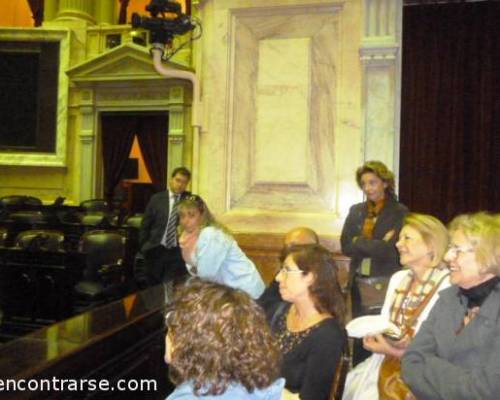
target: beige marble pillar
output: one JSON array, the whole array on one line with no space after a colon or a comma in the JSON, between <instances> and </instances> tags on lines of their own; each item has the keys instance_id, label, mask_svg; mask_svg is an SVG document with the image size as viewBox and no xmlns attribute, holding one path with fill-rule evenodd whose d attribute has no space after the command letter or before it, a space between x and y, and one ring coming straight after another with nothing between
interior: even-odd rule
<instances>
[{"instance_id":1,"label":"beige marble pillar","mask_svg":"<svg viewBox=\"0 0 500 400\"><path fill-rule=\"evenodd\" d=\"M69 19L74 20L74 19L86 21L95 24L94 13L95 0L59 0L59 7L57 17L58 20L62 20Z\"/></svg>"},{"instance_id":2,"label":"beige marble pillar","mask_svg":"<svg viewBox=\"0 0 500 400\"><path fill-rule=\"evenodd\" d=\"M49 21L50 21L56 18L58 7L59 0L45 0L44 3L44 22Z\"/></svg>"},{"instance_id":3,"label":"beige marble pillar","mask_svg":"<svg viewBox=\"0 0 500 400\"><path fill-rule=\"evenodd\" d=\"M183 87L173 87L169 89L169 100L170 104L169 109L168 146L168 163L167 172L169 177L171 173L176 167L184 165L184 159L183 155L184 151L185 133L185 112L184 97L185 95Z\"/></svg>"},{"instance_id":4,"label":"beige marble pillar","mask_svg":"<svg viewBox=\"0 0 500 400\"><path fill-rule=\"evenodd\" d=\"M79 192L80 196L80 201L93 198L95 197L95 174L96 158L95 154L96 150L96 139L95 122L96 113L94 103L94 95L93 91L89 89L81 90L80 97L80 105L79 109L80 129L79 133L80 147L80 188Z\"/></svg>"},{"instance_id":5,"label":"beige marble pillar","mask_svg":"<svg viewBox=\"0 0 500 400\"><path fill-rule=\"evenodd\" d=\"M116 0L98 0L95 4L95 18L97 24L117 24L117 17L115 13L115 7L119 2Z\"/></svg>"},{"instance_id":6,"label":"beige marble pillar","mask_svg":"<svg viewBox=\"0 0 500 400\"><path fill-rule=\"evenodd\" d=\"M400 92L401 82L401 50L402 0L364 0L364 28L362 41L360 49L360 59L363 65L363 75L364 143L364 160L376 159L381 160L397 173L399 162Z\"/></svg>"}]
</instances>

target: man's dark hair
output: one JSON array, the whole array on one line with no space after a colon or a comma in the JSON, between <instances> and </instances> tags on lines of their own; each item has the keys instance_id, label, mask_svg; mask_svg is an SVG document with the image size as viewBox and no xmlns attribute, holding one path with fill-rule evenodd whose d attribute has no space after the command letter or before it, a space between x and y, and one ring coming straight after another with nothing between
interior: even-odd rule
<instances>
[{"instance_id":1,"label":"man's dark hair","mask_svg":"<svg viewBox=\"0 0 500 400\"><path fill-rule=\"evenodd\" d=\"M190 180L191 178L191 172L186 167L182 166L174 169L171 175L172 178L176 176L178 174L180 174L186 177Z\"/></svg>"}]
</instances>

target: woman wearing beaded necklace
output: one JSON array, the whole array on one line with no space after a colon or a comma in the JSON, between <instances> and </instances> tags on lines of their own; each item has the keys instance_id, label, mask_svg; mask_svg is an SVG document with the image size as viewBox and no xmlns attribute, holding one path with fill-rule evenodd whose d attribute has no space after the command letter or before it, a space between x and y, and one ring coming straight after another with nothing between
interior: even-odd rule
<instances>
[{"instance_id":1,"label":"woman wearing beaded necklace","mask_svg":"<svg viewBox=\"0 0 500 400\"><path fill-rule=\"evenodd\" d=\"M399 239L396 245L400 255L401 263L408 268L397 272L391 277L381 315L386 317L401 330L401 337L393 340L382 334L367 336L363 339L363 346L374 354L351 371L347 377L343 400L384 399L400 399L413 398L401 379L399 360L437 299L439 291L449 286L448 272L442 261L448 242L447 230L439 220L429 215L417 214L409 214L405 219L405 223L399 235ZM391 363L391 383L398 382L395 386L387 383L385 372L387 367L380 366Z\"/></svg>"},{"instance_id":2,"label":"woman wearing beaded necklace","mask_svg":"<svg viewBox=\"0 0 500 400\"><path fill-rule=\"evenodd\" d=\"M329 251L319 245L298 245L286 250L283 256L283 266L276 277L283 302L274 305L274 310L267 315L273 315L271 325L278 342L283 358L281 375L286 381L285 399L316 400L326 400L329 395L335 370L346 341L343 325L345 310L343 298L337 278L337 268Z\"/></svg>"},{"instance_id":3,"label":"woman wearing beaded necklace","mask_svg":"<svg viewBox=\"0 0 500 400\"><path fill-rule=\"evenodd\" d=\"M499 399L500 389L500 214L488 214L483 212L470 215L462 215L455 218L450 225L450 245L445 256L450 272L450 280L453 286L442 292L428 319L405 354L402 361L402 376L418 398L427 400L442 399L465 400L475 399L488 400Z\"/></svg>"}]
</instances>

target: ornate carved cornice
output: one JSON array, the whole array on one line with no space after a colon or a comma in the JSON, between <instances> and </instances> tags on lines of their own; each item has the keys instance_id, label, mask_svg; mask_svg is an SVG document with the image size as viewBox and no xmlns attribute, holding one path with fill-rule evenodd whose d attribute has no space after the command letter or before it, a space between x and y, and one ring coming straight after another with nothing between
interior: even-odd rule
<instances>
[{"instance_id":1,"label":"ornate carved cornice","mask_svg":"<svg viewBox=\"0 0 500 400\"><path fill-rule=\"evenodd\" d=\"M360 55L360 59L363 64L376 65L384 65L393 64L395 61L399 50L399 46L395 45L371 46L361 47L359 51Z\"/></svg>"}]
</instances>

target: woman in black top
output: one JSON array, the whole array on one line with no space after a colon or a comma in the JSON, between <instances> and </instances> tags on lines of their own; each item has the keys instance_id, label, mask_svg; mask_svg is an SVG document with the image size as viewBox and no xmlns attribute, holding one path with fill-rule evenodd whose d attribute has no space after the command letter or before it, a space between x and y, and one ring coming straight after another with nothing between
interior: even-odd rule
<instances>
[{"instance_id":1,"label":"woman in black top","mask_svg":"<svg viewBox=\"0 0 500 400\"><path fill-rule=\"evenodd\" d=\"M346 341L343 325L345 307L343 298L337 278L337 268L328 250L319 245L303 245L293 247L286 252L282 268L276 277L283 302L277 304L273 313L267 315L273 315L271 325L279 344L283 358L281 374L286 380L286 392L285 399L291 398L303 400L326 400L329 395L335 371Z\"/></svg>"}]
</instances>

